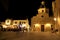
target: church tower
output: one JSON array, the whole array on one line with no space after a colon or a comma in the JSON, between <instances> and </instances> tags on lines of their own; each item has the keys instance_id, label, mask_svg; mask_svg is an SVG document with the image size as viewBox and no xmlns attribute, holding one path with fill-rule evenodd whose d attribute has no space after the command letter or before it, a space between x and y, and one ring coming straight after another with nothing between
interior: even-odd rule
<instances>
[{"instance_id":1,"label":"church tower","mask_svg":"<svg viewBox=\"0 0 60 40\"><path fill-rule=\"evenodd\" d=\"M46 8L44 0L43 2L42 0L40 8L38 10L38 14L37 15L41 17L46 17L44 18L49 17L49 10L50 9Z\"/></svg>"}]
</instances>

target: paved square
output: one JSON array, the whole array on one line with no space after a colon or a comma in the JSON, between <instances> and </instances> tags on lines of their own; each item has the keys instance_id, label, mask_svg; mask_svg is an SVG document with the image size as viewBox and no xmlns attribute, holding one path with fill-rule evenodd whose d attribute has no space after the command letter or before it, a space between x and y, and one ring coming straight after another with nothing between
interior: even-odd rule
<instances>
[{"instance_id":1,"label":"paved square","mask_svg":"<svg viewBox=\"0 0 60 40\"><path fill-rule=\"evenodd\" d=\"M60 34L57 34L49 32L0 32L0 40L60 40Z\"/></svg>"}]
</instances>

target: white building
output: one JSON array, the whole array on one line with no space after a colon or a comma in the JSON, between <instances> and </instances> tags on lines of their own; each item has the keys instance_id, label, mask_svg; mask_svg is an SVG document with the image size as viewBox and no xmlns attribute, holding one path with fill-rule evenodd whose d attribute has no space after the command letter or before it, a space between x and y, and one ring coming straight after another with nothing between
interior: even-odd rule
<instances>
[{"instance_id":1,"label":"white building","mask_svg":"<svg viewBox=\"0 0 60 40\"><path fill-rule=\"evenodd\" d=\"M3 24L3 28L19 28L19 25L24 23L26 24L22 25L22 27L25 26L27 28L29 28L29 23L28 19L22 20L16 20L6 19L5 22L5 24Z\"/></svg>"}]
</instances>

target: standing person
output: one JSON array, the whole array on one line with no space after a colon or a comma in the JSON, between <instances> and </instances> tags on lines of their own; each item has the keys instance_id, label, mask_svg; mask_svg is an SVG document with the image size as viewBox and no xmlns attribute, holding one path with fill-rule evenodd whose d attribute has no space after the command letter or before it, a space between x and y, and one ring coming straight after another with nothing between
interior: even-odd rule
<instances>
[{"instance_id":1,"label":"standing person","mask_svg":"<svg viewBox=\"0 0 60 40\"><path fill-rule=\"evenodd\" d=\"M26 24L24 23L23 22L22 27L23 33L26 29Z\"/></svg>"},{"instance_id":2,"label":"standing person","mask_svg":"<svg viewBox=\"0 0 60 40\"><path fill-rule=\"evenodd\" d=\"M20 24L19 26L20 32L21 30L22 24Z\"/></svg>"},{"instance_id":3,"label":"standing person","mask_svg":"<svg viewBox=\"0 0 60 40\"><path fill-rule=\"evenodd\" d=\"M31 31L29 30L30 28L29 24L27 28L28 32Z\"/></svg>"},{"instance_id":4,"label":"standing person","mask_svg":"<svg viewBox=\"0 0 60 40\"><path fill-rule=\"evenodd\" d=\"M22 24L19 24L18 27L19 31L21 31Z\"/></svg>"},{"instance_id":5,"label":"standing person","mask_svg":"<svg viewBox=\"0 0 60 40\"><path fill-rule=\"evenodd\" d=\"M24 23L22 23L22 30L24 33Z\"/></svg>"}]
</instances>

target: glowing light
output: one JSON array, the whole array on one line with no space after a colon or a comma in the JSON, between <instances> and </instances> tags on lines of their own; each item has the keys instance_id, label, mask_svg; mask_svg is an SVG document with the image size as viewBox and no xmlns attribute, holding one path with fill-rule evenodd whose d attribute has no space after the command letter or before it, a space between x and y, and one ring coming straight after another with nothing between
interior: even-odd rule
<instances>
[{"instance_id":1,"label":"glowing light","mask_svg":"<svg viewBox=\"0 0 60 40\"><path fill-rule=\"evenodd\" d=\"M51 26L51 24L47 24L44 26L49 27Z\"/></svg>"},{"instance_id":2,"label":"glowing light","mask_svg":"<svg viewBox=\"0 0 60 40\"><path fill-rule=\"evenodd\" d=\"M40 25L39 24L35 24L35 27L40 27Z\"/></svg>"},{"instance_id":3,"label":"glowing light","mask_svg":"<svg viewBox=\"0 0 60 40\"><path fill-rule=\"evenodd\" d=\"M60 18L58 16L58 23L60 26Z\"/></svg>"},{"instance_id":4,"label":"glowing light","mask_svg":"<svg viewBox=\"0 0 60 40\"><path fill-rule=\"evenodd\" d=\"M5 22L6 25L10 25L11 21L12 20L6 20L6 24Z\"/></svg>"},{"instance_id":5,"label":"glowing light","mask_svg":"<svg viewBox=\"0 0 60 40\"><path fill-rule=\"evenodd\" d=\"M42 1L41 4L44 5L45 3L46 2Z\"/></svg>"},{"instance_id":6,"label":"glowing light","mask_svg":"<svg viewBox=\"0 0 60 40\"><path fill-rule=\"evenodd\" d=\"M26 27L26 24L22 24L22 27Z\"/></svg>"},{"instance_id":7,"label":"glowing light","mask_svg":"<svg viewBox=\"0 0 60 40\"><path fill-rule=\"evenodd\" d=\"M5 25L3 25L3 28L7 28L7 26Z\"/></svg>"},{"instance_id":8,"label":"glowing light","mask_svg":"<svg viewBox=\"0 0 60 40\"><path fill-rule=\"evenodd\" d=\"M56 18L54 18L54 21L56 21Z\"/></svg>"}]
</instances>

